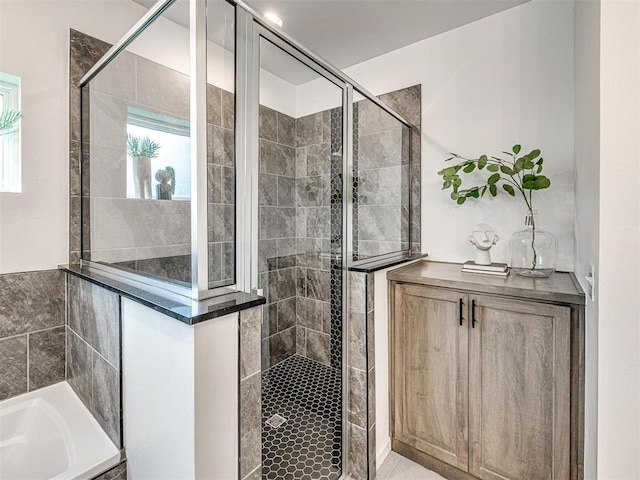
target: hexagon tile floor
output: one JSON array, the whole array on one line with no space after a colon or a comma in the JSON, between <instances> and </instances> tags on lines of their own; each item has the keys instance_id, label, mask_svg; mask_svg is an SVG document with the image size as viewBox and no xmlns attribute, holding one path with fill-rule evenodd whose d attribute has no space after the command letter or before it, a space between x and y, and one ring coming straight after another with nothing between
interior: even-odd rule
<instances>
[{"instance_id":1,"label":"hexagon tile floor","mask_svg":"<svg viewBox=\"0 0 640 480\"><path fill-rule=\"evenodd\" d=\"M263 478L283 480L337 480L341 473L341 432L342 428L341 379L340 371L300 356L294 355L262 373L262 434ZM273 415L284 417L285 421L278 427L270 426L282 420Z\"/></svg>"}]
</instances>

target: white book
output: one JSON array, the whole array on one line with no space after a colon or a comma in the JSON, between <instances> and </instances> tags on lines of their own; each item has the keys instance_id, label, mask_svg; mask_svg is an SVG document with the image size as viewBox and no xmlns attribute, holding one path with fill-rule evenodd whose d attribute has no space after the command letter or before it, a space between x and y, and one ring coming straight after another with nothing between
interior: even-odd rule
<instances>
[{"instance_id":1,"label":"white book","mask_svg":"<svg viewBox=\"0 0 640 480\"><path fill-rule=\"evenodd\" d=\"M508 270L508 267L506 263L492 263L489 265L483 265L477 264L472 261L468 261L463 264L462 268L468 270L501 272L504 272Z\"/></svg>"}]
</instances>

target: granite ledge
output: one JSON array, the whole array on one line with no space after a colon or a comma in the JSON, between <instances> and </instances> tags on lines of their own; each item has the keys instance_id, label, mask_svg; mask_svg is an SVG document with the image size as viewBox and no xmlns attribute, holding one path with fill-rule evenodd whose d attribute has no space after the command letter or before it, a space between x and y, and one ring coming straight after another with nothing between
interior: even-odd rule
<instances>
[{"instance_id":1,"label":"granite ledge","mask_svg":"<svg viewBox=\"0 0 640 480\"><path fill-rule=\"evenodd\" d=\"M194 325L212 319L261 305L266 304L266 298L255 294L242 292L235 292L204 300L190 302L185 298L184 303L168 296L163 296L129 284L100 274L78 265L62 265L58 268L64 271L111 291L126 298L130 299L170 317L189 325Z\"/></svg>"},{"instance_id":2,"label":"granite ledge","mask_svg":"<svg viewBox=\"0 0 640 480\"><path fill-rule=\"evenodd\" d=\"M350 271L366 273L371 273L388 268L400 265L406 263L426 258L428 256L426 253L418 254L402 253L396 256L381 258L373 257L369 259L361 260L352 265L348 269Z\"/></svg>"}]
</instances>

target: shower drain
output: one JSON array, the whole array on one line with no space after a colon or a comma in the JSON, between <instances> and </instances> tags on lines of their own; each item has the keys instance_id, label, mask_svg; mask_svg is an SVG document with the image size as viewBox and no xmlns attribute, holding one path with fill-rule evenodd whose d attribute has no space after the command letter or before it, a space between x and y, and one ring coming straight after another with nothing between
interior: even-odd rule
<instances>
[{"instance_id":1,"label":"shower drain","mask_svg":"<svg viewBox=\"0 0 640 480\"><path fill-rule=\"evenodd\" d=\"M286 422L286 418L285 418L278 414L275 414L269 418L265 423L273 428L277 428L284 424Z\"/></svg>"}]
</instances>

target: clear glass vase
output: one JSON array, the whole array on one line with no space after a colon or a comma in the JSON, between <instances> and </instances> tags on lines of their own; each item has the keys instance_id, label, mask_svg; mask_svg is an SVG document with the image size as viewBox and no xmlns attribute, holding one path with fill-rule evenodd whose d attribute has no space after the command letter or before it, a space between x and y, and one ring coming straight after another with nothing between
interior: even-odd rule
<instances>
[{"instance_id":1,"label":"clear glass vase","mask_svg":"<svg viewBox=\"0 0 640 480\"><path fill-rule=\"evenodd\" d=\"M514 233L511 237L509 242L510 254L511 259L510 263L512 271L520 275L532 277L548 277L556 270L557 262L557 252L558 248L556 236L551 233L543 230L537 227L537 211L528 210L525 219L525 229Z\"/></svg>"}]
</instances>

